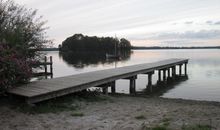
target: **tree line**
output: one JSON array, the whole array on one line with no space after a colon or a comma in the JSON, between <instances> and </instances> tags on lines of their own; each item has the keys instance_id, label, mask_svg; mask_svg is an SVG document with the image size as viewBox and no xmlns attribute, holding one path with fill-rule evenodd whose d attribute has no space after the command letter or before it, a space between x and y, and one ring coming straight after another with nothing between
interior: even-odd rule
<instances>
[{"instance_id":1,"label":"tree line","mask_svg":"<svg viewBox=\"0 0 220 130\"><path fill-rule=\"evenodd\" d=\"M68 38L62 42L62 45L59 45L60 50L63 52L71 51L74 52L97 52L110 53L114 53L115 51L118 53L122 52L120 51L130 50L131 48L131 46L130 41L124 38L119 39L111 37L102 37L92 36L88 36L81 34L76 34Z\"/></svg>"}]
</instances>

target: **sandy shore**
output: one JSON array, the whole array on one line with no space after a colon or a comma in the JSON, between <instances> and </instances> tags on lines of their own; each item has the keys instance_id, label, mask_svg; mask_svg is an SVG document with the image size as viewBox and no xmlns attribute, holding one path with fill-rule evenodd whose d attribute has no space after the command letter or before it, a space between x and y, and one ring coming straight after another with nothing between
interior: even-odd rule
<instances>
[{"instance_id":1,"label":"sandy shore","mask_svg":"<svg viewBox=\"0 0 220 130\"><path fill-rule=\"evenodd\" d=\"M211 125L215 127L220 127L220 103L213 102L199 101L193 101L177 99L167 99L154 97L148 98L140 97L118 96L110 96L108 100L96 102L79 102L81 107L77 111L83 114L80 116L75 116L72 111L64 111L56 113L33 114L29 114L23 113L5 106L0 106L0 130L42 130L46 129L53 130L61 130L65 129L70 130L140 130L144 129L165 123L170 128L178 130L184 125L195 124L204 124Z\"/></svg>"}]
</instances>

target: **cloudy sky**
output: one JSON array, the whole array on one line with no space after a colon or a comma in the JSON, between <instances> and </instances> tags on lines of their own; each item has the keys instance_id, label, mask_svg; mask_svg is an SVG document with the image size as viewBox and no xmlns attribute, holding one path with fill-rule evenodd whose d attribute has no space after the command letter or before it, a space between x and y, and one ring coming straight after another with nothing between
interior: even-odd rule
<instances>
[{"instance_id":1,"label":"cloudy sky","mask_svg":"<svg viewBox=\"0 0 220 130\"><path fill-rule=\"evenodd\" d=\"M51 27L47 30L50 39L54 39L55 47L68 37L76 33L80 33L92 36L94 35L99 36L111 36L124 37L131 41L132 45L141 46L211 46L220 45L220 0L46 0L15 0L15 2L24 5L29 8L38 9L38 15L43 15L43 19L48 21L47 26Z\"/></svg>"}]
</instances>

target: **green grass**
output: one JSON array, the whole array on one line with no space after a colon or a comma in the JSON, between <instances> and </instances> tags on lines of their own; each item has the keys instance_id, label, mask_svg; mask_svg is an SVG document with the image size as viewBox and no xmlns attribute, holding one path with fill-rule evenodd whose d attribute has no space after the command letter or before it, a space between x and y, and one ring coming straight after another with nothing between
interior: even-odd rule
<instances>
[{"instance_id":1,"label":"green grass","mask_svg":"<svg viewBox=\"0 0 220 130\"><path fill-rule=\"evenodd\" d=\"M139 120L144 119L145 119L147 118L143 115L139 115L135 117L135 118Z\"/></svg>"},{"instance_id":2,"label":"green grass","mask_svg":"<svg viewBox=\"0 0 220 130\"><path fill-rule=\"evenodd\" d=\"M190 126L184 126L183 125L182 130L211 130L211 126L209 125L192 125Z\"/></svg>"},{"instance_id":3,"label":"green grass","mask_svg":"<svg viewBox=\"0 0 220 130\"><path fill-rule=\"evenodd\" d=\"M84 116L84 113L80 112L75 112L71 113L71 116L76 116L80 117Z\"/></svg>"},{"instance_id":4,"label":"green grass","mask_svg":"<svg viewBox=\"0 0 220 130\"><path fill-rule=\"evenodd\" d=\"M162 125L167 127L168 126L170 125L170 120L172 119L168 118L164 118L162 121Z\"/></svg>"},{"instance_id":5,"label":"green grass","mask_svg":"<svg viewBox=\"0 0 220 130\"><path fill-rule=\"evenodd\" d=\"M168 130L167 127L163 126L155 126L157 127L153 127L152 130Z\"/></svg>"},{"instance_id":6,"label":"green grass","mask_svg":"<svg viewBox=\"0 0 220 130\"><path fill-rule=\"evenodd\" d=\"M170 126L170 120L172 119L168 118L164 118L162 119L160 124L153 127L148 128L147 126L146 130L171 130L169 129L168 128L169 124Z\"/></svg>"}]
</instances>

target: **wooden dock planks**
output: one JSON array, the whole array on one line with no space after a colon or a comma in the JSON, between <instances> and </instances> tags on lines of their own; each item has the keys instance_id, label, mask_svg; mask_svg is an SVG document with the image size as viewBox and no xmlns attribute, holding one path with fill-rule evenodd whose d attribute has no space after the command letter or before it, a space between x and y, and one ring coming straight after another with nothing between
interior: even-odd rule
<instances>
[{"instance_id":1,"label":"wooden dock planks","mask_svg":"<svg viewBox=\"0 0 220 130\"><path fill-rule=\"evenodd\" d=\"M51 79L36 81L14 88L9 89L7 92L11 94L22 96L26 98L28 103L35 103L41 101L68 94L92 87L101 85L107 83L112 82L116 80L130 77L154 71L154 70L158 70L177 65L187 63L189 59L167 59L169 60L157 61L159 62L141 64L129 66L103 70L85 73L74 75L62 77Z\"/></svg>"}]
</instances>

